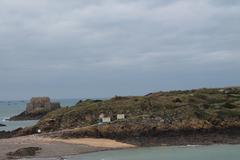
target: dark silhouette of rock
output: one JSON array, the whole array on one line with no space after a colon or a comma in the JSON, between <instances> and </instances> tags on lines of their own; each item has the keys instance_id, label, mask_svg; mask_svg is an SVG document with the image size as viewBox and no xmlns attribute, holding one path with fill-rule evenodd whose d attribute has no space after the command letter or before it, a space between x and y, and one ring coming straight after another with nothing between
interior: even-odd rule
<instances>
[{"instance_id":1,"label":"dark silhouette of rock","mask_svg":"<svg viewBox=\"0 0 240 160\"><path fill-rule=\"evenodd\" d=\"M7 125L1 124L0 123L0 127L3 127Z\"/></svg>"},{"instance_id":2,"label":"dark silhouette of rock","mask_svg":"<svg viewBox=\"0 0 240 160\"><path fill-rule=\"evenodd\" d=\"M33 97L30 101L26 106L26 110L18 115L12 117L8 120L16 120L14 121L21 120L37 120L41 118L49 112L60 108L60 103L56 102L51 102L50 98L48 97Z\"/></svg>"},{"instance_id":3,"label":"dark silhouette of rock","mask_svg":"<svg viewBox=\"0 0 240 160\"><path fill-rule=\"evenodd\" d=\"M17 150L18 151L6 153L8 154L6 155L10 158L27 157L28 156L35 156L37 152L41 150L41 148L37 147L30 147L26 148L22 148Z\"/></svg>"},{"instance_id":4,"label":"dark silhouette of rock","mask_svg":"<svg viewBox=\"0 0 240 160\"><path fill-rule=\"evenodd\" d=\"M12 133L9 131L0 131L0 139L7 138L8 138L12 137Z\"/></svg>"}]
</instances>

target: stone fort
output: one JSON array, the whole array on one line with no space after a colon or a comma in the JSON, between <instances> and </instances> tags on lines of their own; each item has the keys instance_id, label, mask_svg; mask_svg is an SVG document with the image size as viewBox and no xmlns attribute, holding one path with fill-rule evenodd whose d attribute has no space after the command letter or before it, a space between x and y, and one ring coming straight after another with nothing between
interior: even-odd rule
<instances>
[{"instance_id":1,"label":"stone fort","mask_svg":"<svg viewBox=\"0 0 240 160\"><path fill-rule=\"evenodd\" d=\"M31 98L31 99L29 103L27 103L26 110L27 113L31 113L41 110L50 110L48 111L54 110L60 108L60 103L56 102L51 102L50 98L48 97L35 97Z\"/></svg>"}]
</instances>

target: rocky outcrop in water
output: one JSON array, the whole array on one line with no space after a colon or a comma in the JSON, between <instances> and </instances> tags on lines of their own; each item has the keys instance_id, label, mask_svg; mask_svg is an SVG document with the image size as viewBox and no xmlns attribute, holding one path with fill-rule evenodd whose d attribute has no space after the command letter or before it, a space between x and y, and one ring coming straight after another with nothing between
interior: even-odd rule
<instances>
[{"instance_id":1,"label":"rocky outcrop in water","mask_svg":"<svg viewBox=\"0 0 240 160\"><path fill-rule=\"evenodd\" d=\"M22 120L37 120L41 118L49 112L60 108L60 103L55 102L51 102L50 98L46 97L33 97L30 102L26 104L26 110L18 115L12 117L8 120L15 120L13 121Z\"/></svg>"},{"instance_id":2,"label":"rocky outcrop in water","mask_svg":"<svg viewBox=\"0 0 240 160\"><path fill-rule=\"evenodd\" d=\"M7 125L1 124L0 123L0 127L3 127Z\"/></svg>"}]
</instances>

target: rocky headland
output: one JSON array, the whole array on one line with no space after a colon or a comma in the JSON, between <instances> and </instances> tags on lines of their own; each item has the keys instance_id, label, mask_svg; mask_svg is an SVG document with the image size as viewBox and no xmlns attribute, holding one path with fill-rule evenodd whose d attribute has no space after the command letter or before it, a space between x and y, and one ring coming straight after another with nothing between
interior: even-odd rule
<instances>
[{"instance_id":1,"label":"rocky headland","mask_svg":"<svg viewBox=\"0 0 240 160\"><path fill-rule=\"evenodd\" d=\"M107 100L91 100L79 101L75 106L59 109L49 112L33 127L22 129L13 132L10 136L16 136L33 134L40 130L44 136L56 138L82 138L86 137L95 138L107 138L140 146L163 145L207 144L220 143L240 144L240 87L232 87L230 88L199 89L193 90L161 92L151 93L144 96L133 96L123 97L117 96ZM108 118L109 122L102 123L99 118L103 115ZM117 118L119 114L125 116L121 120Z\"/></svg>"},{"instance_id":2,"label":"rocky headland","mask_svg":"<svg viewBox=\"0 0 240 160\"><path fill-rule=\"evenodd\" d=\"M130 96L124 97L116 96L107 100L91 100L79 101L75 106L50 110L44 114L35 126L26 128L20 128L14 131L4 131L0 132L0 139L2 138L1 144L13 146L11 141L16 141L15 136L18 140L18 136L32 135L32 139L36 140L36 135L44 139L43 145L34 145L35 141L23 147L40 147L44 149L39 155L50 155L45 153L47 146L45 143L45 139L55 140L54 145L58 145L67 146L64 142L73 143L71 152L66 150L69 146L64 149L64 154L62 150L54 155L69 155L76 148L75 143L84 144L89 145L89 140L85 144L83 138L89 138L94 140L104 139L103 141L110 139L132 146L148 146L171 145L188 145L211 144L240 144L240 87L233 87L229 88L199 89L193 90L161 92L151 93L144 96ZM40 111L45 107L32 107L36 105L28 105L26 111L28 114ZM20 144L19 148L15 147L7 151L14 153L17 149L21 149ZM100 147L92 150L98 151L105 149ZM36 100L32 99L31 104L35 104ZM31 138L27 137L23 140L27 141ZM41 134L37 133L40 129ZM41 143L38 140L36 144Z\"/></svg>"},{"instance_id":3,"label":"rocky headland","mask_svg":"<svg viewBox=\"0 0 240 160\"><path fill-rule=\"evenodd\" d=\"M47 114L47 113L55 110L60 108L60 103L52 102L51 101L49 97L34 97L29 101L31 102L27 103L26 110L18 115L12 117L8 120L14 121L23 120L37 120L41 118Z\"/></svg>"},{"instance_id":4,"label":"rocky headland","mask_svg":"<svg viewBox=\"0 0 240 160\"><path fill-rule=\"evenodd\" d=\"M50 112L46 115L34 126L29 129L25 129L17 134L23 135L27 133L35 133L40 129L46 136L67 138L71 137L76 138L86 137L99 138L108 138L140 145L153 145L154 141L156 145L163 144L169 145L190 144L199 144L228 143L235 144L240 143L240 87L233 87L229 88L200 89L192 90L163 92L151 93L144 96L121 97L117 96L107 100L92 100L80 101L74 107L63 108ZM105 123L100 123L100 115L107 117L112 121ZM124 119L118 120L117 117L118 114L124 114Z\"/></svg>"}]
</instances>

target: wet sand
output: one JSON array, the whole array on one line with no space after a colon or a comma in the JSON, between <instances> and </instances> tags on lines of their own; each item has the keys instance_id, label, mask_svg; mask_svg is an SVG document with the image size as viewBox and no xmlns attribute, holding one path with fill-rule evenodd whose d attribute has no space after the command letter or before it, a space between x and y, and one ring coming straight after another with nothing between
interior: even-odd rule
<instances>
[{"instance_id":1,"label":"wet sand","mask_svg":"<svg viewBox=\"0 0 240 160\"><path fill-rule=\"evenodd\" d=\"M115 149L131 148L136 146L134 146L129 144L118 142L114 140L104 139L87 138L71 139L62 139L54 138L42 137L38 135L33 135L29 136L19 137L7 139L0 139L0 160L6 160L7 158L6 153L16 151L17 149L29 147L39 147L43 149L33 157L35 158L42 158L57 157L71 155L80 154L99 151Z\"/></svg>"}]
</instances>

